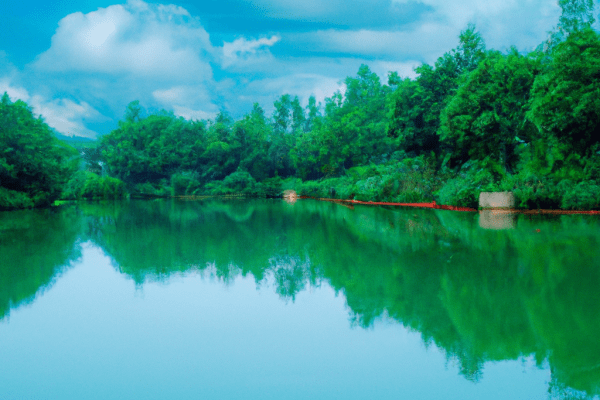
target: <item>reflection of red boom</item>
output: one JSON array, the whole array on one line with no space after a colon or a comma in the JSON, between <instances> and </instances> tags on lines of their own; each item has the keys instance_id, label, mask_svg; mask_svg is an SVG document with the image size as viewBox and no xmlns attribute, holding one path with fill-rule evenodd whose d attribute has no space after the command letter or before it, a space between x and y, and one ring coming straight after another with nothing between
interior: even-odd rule
<instances>
[{"instance_id":1,"label":"reflection of red boom","mask_svg":"<svg viewBox=\"0 0 600 400\"><path fill-rule=\"evenodd\" d=\"M337 203L373 205L400 206L408 207L427 208L448 210L473 212L478 210L473 208L444 205L438 205L435 201L430 203L404 203L382 202L369 202L354 200L331 199L325 198L318 198L307 196L300 196L299 199L312 199L324 201L328 201ZM536 210L529 210L511 209L509 210L503 210L509 213L534 214L581 214L600 215L600 210L546 210L542 209Z\"/></svg>"}]
</instances>

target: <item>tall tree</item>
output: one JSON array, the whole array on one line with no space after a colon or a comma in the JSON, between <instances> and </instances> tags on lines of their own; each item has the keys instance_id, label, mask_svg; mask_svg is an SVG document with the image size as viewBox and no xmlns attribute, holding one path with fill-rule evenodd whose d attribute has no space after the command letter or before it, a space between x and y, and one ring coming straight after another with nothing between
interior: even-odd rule
<instances>
[{"instance_id":1,"label":"tall tree","mask_svg":"<svg viewBox=\"0 0 600 400\"><path fill-rule=\"evenodd\" d=\"M480 62L476 69L469 73L441 114L440 138L444 141L450 141L455 144L452 154L451 165L460 165L468 160L488 160L493 162L504 172L512 173L517 161L515 149L520 142L530 142L536 135L537 129L526 117L530 93L535 77L539 74L541 66L537 57L521 56L514 47L507 56L498 52L490 53L484 61Z\"/></svg>"},{"instance_id":2,"label":"tall tree","mask_svg":"<svg viewBox=\"0 0 600 400\"><path fill-rule=\"evenodd\" d=\"M553 30L549 32L549 36L547 40L543 45L544 49L547 53L552 53L556 46L567 38L571 33L590 28L594 24L595 20L593 15L594 11L594 0L557 0L562 11L557 25Z\"/></svg>"},{"instance_id":3,"label":"tall tree","mask_svg":"<svg viewBox=\"0 0 600 400\"><path fill-rule=\"evenodd\" d=\"M296 95L291 103L291 111L292 117L291 115L292 124L291 128L293 133L296 134L303 132L306 122L306 118L303 107L301 105L298 97Z\"/></svg>"},{"instance_id":4,"label":"tall tree","mask_svg":"<svg viewBox=\"0 0 600 400\"><path fill-rule=\"evenodd\" d=\"M242 149L242 154L239 166L242 170L248 171L254 178L260 181L269 177L271 172L267 153L269 144L266 138L271 136L270 132L272 128L269 124L264 111L258 103L254 103L253 110L242 119L236 123L234 129L243 144Z\"/></svg>"},{"instance_id":5,"label":"tall tree","mask_svg":"<svg viewBox=\"0 0 600 400\"><path fill-rule=\"evenodd\" d=\"M562 10L561 16L559 20L559 28L566 32L570 33L588 28L596 21L593 15L594 9L594 0L559 0L558 3Z\"/></svg>"},{"instance_id":6,"label":"tall tree","mask_svg":"<svg viewBox=\"0 0 600 400\"><path fill-rule=\"evenodd\" d=\"M319 127L319 138L321 146L320 155L320 163L323 174L340 174L346 169L373 161L378 162L389 154L390 147L386 132L385 118L386 114L386 97L389 92L389 87L381 84L378 76L365 65L361 65L356 77L349 77L345 79L346 90L343 96L339 91L325 101L325 114Z\"/></svg>"},{"instance_id":7,"label":"tall tree","mask_svg":"<svg viewBox=\"0 0 600 400\"><path fill-rule=\"evenodd\" d=\"M315 96L310 95L306 109L306 114L307 116L305 121L304 132L308 132L312 130L317 122L317 120L321 115L320 108L321 110L321 103L317 104Z\"/></svg>"},{"instance_id":8,"label":"tall tree","mask_svg":"<svg viewBox=\"0 0 600 400\"><path fill-rule=\"evenodd\" d=\"M13 103L5 92L0 101L0 209L21 208L35 206L45 206L50 204L59 197L65 183L76 169L79 163L77 151L57 139L52 130L40 117L35 117L31 109L25 102L18 100Z\"/></svg>"},{"instance_id":9,"label":"tall tree","mask_svg":"<svg viewBox=\"0 0 600 400\"><path fill-rule=\"evenodd\" d=\"M275 109L273 115L273 121L274 133L278 134L282 134L288 132L288 128L291 128L292 122L292 112L291 108L292 104L291 97L289 94L284 94L278 99L274 103Z\"/></svg>"},{"instance_id":10,"label":"tall tree","mask_svg":"<svg viewBox=\"0 0 600 400\"><path fill-rule=\"evenodd\" d=\"M536 78L532 91L531 109L528 115L541 132L554 136L581 154L589 153L593 144L600 142L600 72L600 35L589 27L572 33L563 42L558 44L554 50L552 60L546 71Z\"/></svg>"},{"instance_id":11,"label":"tall tree","mask_svg":"<svg viewBox=\"0 0 600 400\"><path fill-rule=\"evenodd\" d=\"M290 94L284 94L277 100L274 103L275 110L272 117L273 123L273 133L269 141L269 146L268 155L274 175L285 177L293 174L293 168L290 156L290 152L294 145L295 137L289 134L297 124L301 124L302 118L299 114L303 114L302 108L296 110L296 114L294 117L294 111L292 107L292 100ZM299 106L299 102L295 101L296 105Z\"/></svg>"},{"instance_id":12,"label":"tall tree","mask_svg":"<svg viewBox=\"0 0 600 400\"><path fill-rule=\"evenodd\" d=\"M299 177L305 180L314 180L323 176L319 168L319 157L321 148L320 133L320 128L323 121L320 110L320 104L317 104L315 96L310 96L305 110L306 120L305 120L302 133L296 136L295 145L291 150L290 157L295 170Z\"/></svg>"},{"instance_id":13,"label":"tall tree","mask_svg":"<svg viewBox=\"0 0 600 400\"><path fill-rule=\"evenodd\" d=\"M401 149L416 155L433 151L439 155L442 150L437 133L439 128L440 114L450 98L457 90L460 76L473 70L485 57L485 44L483 39L471 23L459 36L459 44L456 48L437 59L434 65L423 64L414 70L419 74L416 80L405 79L401 80L394 75L393 80L397 87L390 99L391 107L389 118L388 135L396 139ZM446 147L452 147L451 143L446 143Z\"/></svg>"}]
</instances>

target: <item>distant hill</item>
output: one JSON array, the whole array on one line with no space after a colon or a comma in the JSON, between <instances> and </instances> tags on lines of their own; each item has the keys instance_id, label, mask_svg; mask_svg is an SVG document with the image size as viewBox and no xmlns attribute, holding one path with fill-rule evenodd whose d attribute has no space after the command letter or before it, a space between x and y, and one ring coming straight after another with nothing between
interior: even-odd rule
<instances>
[{"instance_id":1,"label":"distant hill","mask_svg":"<svg viewBox=\"0 0 600 400\"><path fill-rule=\"evenodd\" d=\"M93 145L94 145L98 142L94 139L86 138L87 137L75 136L69 136L63 135L55 131L55 135L58 139L62 140L75 147L85 147Z\"/></svg>"}]
</instances>

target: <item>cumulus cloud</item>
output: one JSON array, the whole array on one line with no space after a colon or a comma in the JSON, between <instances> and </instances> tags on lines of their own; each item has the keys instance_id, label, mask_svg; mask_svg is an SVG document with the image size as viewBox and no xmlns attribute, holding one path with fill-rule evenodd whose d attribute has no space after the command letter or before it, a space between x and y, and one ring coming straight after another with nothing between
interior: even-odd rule
<instances>
[{"instance_id":1,"label":"cumulus cloud","mask_svg":"<svg viewBox=\"0 0 600 400\"><path fill-rule=\"evenodd\" d=\"M6 78L0 79L0 95L7 93L10 98L13 102L17 100L28 101L30 97L28 91L21 87L17 87L12 85L9 79L5 77Z\"/></svg>"},{"instance_id":2,"label":"cumulus cloud","mask_svg":"<svg viewBox=\"0 0 600 400\"><path fill-rule=\"evenodd\" d=\"M92 138L96 137L97 133L85 127L85 120L96 120L103 119L100 113L92 107L87 102L76 102L69 99L56 99L48 101L40 96L33 96L29 103L35 112L43 116L45 122L50 126L59 132L68 136L83 136Z\"/></svg>"},{"instance_id":3,"label":"cumulus cloud","mask_svg":"<svg viewBox=\"0 0 600 400\"><path fill-rule=\"evenodd\" d=\"M325 53L355 54L365 57L386 57L392 60L413 59L431 60L436 58L444 52L456 46L458 41L457 37L445 34L443 25L425 24L411 31L383 31L361 30L352 31L336 30L318 31L298 34L294 40L303 42L313 50Z\"/></svg>"},{"instance_id":4,"label":"cumulus cloud","mask_svg":"<svg viewBox=\"0 0 600 400\"><path fill-rule=\"evenodd\" d=\"M175 105L173 107L175 115L182 117L189 120L211 120L215 118L218 112L207 112L203 110L193 110L189 108L182 106Z\"/></svg>"},{"instance_id":5,"label":"cumulus cloud","mask_svg":"<svg viewBox=\"0 0 600 400\"><path fill-rule=\"evenodd\" d=\"M260 9L262 13L272 19L302 21L309 21L314 24L323 24L332 28L345 29L367 28L372 29L387 29L404 25L419 18L421 14L430 11L430 7L422 2L413 0L395 4L392 0L330 0L326 1L314 0L297 1L293 0L251 0L254 7Z\"/></svg>"},{"instance_id":6,"label":"cumulus cloud","mask_svg":"<svg viewBox=\"0 0 600 400\"><path fill-rule=\"evenodd\" d=\"M44 117L63 131L87 133L68 122L82 121L86 118L95 118L94 109L101 109L105 115L121 118L126 105L133 100L139 100L147 108L163 107L183 117L200 118L213 115L218 108L213 102L213 95L209 89L215 86L211 62L218 62L221 57L221 49L213 47L206 32L199 20L182 7L175 5L152 4L139 0L130 0L125 4L112 5L86 14L79 12L68 15L60 20L56 31L52 37L50 47L25 68L30 84L44 90L46 94L66 93L80 102L74 103L64 98L43 102Z\"/></svg>"},{"instance_id":7,"label":"cumulus cloud","mask_svg":"<svg viewBox=\"0 0 600 400\"><path fill-rule=\"evenodd\" d=\"M417 74L414 69L422 63L415 61L400 62L386 61L377 61L370 64L370 69L374 72L380 77L382 84L387 84L389 72L397 72L400 77L403 78L407 77L410 78L416 78Z\"/></svg>"},{"instance_id":8,"label":"cumulus cloud","mask_svg":"<svg viewBox=\"0 0 600 400\"><path fill-rule=\"evenodd\" d=\"M78 12L69 15L60 20L58 28L51 41L51 47L37 58L32 67L42 71L53 72L82 72L116 74L129 74L163 78L175 76L181 79L211 79L212 73L208 60L214 51L207 33L196 18L191 17L186 10L178 6L152 5L139 0L135 0L123 5L114 5L85 14Z\"/></svg>"},{"instance_id":9,"label":"cumulus cloud","mask_svg":"<svg viewBox=\"0 0 600 400\"><path fill-rule=\"evenodd\" d=\"M504 48L514 45L520 48L531 48L541 42L545 37L547 32L557 23L560 9L557 3L544 0L491 0L487 1L471 0L456 0L452 1L436 0L422 0L424 4L429 5L434 11L424 17L423 21L432 22L446 28L448 33L453 33L457 35L460 30L465 28L467 24L472 22L476 24L491 47ZM396 3L402 4L411 0L392 0Z\"/></svg>"},{"instance_id":10,"label":"cumulus cloud","mask_svg":"<svg viewBox=\"0 0 600 400\"><path fill-rule=\"evenodd\" d=\"M358 57L383 58L394 62L414 60L430 63L447 51L458 45L458 34L470 23L474 23L489 47L504 50L514 45L523 51L531 50L545 39L548 31L556 24L560 11L557 4L543 0L492 0L483 2L478 0L424 0L420 2L426 7L425 11L414 13L412 21L382 26L333 26L328 29L321 29L310 31L301 31L284 36L283 40L294 43L297 48L308 49L313 53L330 54L352 54ZM385 7L378 8L374 11L384 15L390 12L390 4L404 6L416 3L410 0L388 0ZM347 13L356 5L362 7L366 2L362 0L349 0L347 6L339 8L341 14Z\"/></svg>"},{"instance_id":11,"label":"cumulus cloud","mask_svg":"<svg viewBox=\"0 0 600 400\"><path fill-rule=\"evenodd\" d=\"M169 109L173 109L174 114L189 119L210 119L215 117L218 111L217 107L211 103L210 95L204 86L176 86L167 89L159 90L155 90L152 94L153 98L164 107Z\"/></svg>"},{"instance_id":12,"label":"cumulus cloud","mask_svg":"<svg viewBox=\"0 0 600 400\"><path fill-rule=\"evenodd\" d=\"M249 40L243 37L237 39L232 42L225 42L222 49L223 58L222 61L222 66L226 68L234 64L242 64L246 66L250 63L262 63L266 61L266 58L272 58L271 54L268 49L280 40L280 36L273 36L270 38L263 38L255 40Z\"/></svg>"}]
</instances>

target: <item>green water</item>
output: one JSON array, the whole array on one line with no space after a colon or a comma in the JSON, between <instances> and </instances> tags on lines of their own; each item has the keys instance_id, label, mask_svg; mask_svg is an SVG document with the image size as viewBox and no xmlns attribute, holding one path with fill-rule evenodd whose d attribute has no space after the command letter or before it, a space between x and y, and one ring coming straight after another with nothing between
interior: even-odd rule
<instances>
[{"instance_id":1,"label":"green water","mask_svg":"<svg viewBox=\"0 0 600 400\"><path fill-rule=\"evenodd\" d=\"M600 218L592 216L520 216L499 220L473 213L432 210L355 207L305 200L290 205L280 200L247 200L183 202L162 200L70 205L56 209L0 213L0 399L591 399L600 395Z\"/></svg>"}]
</instances>

